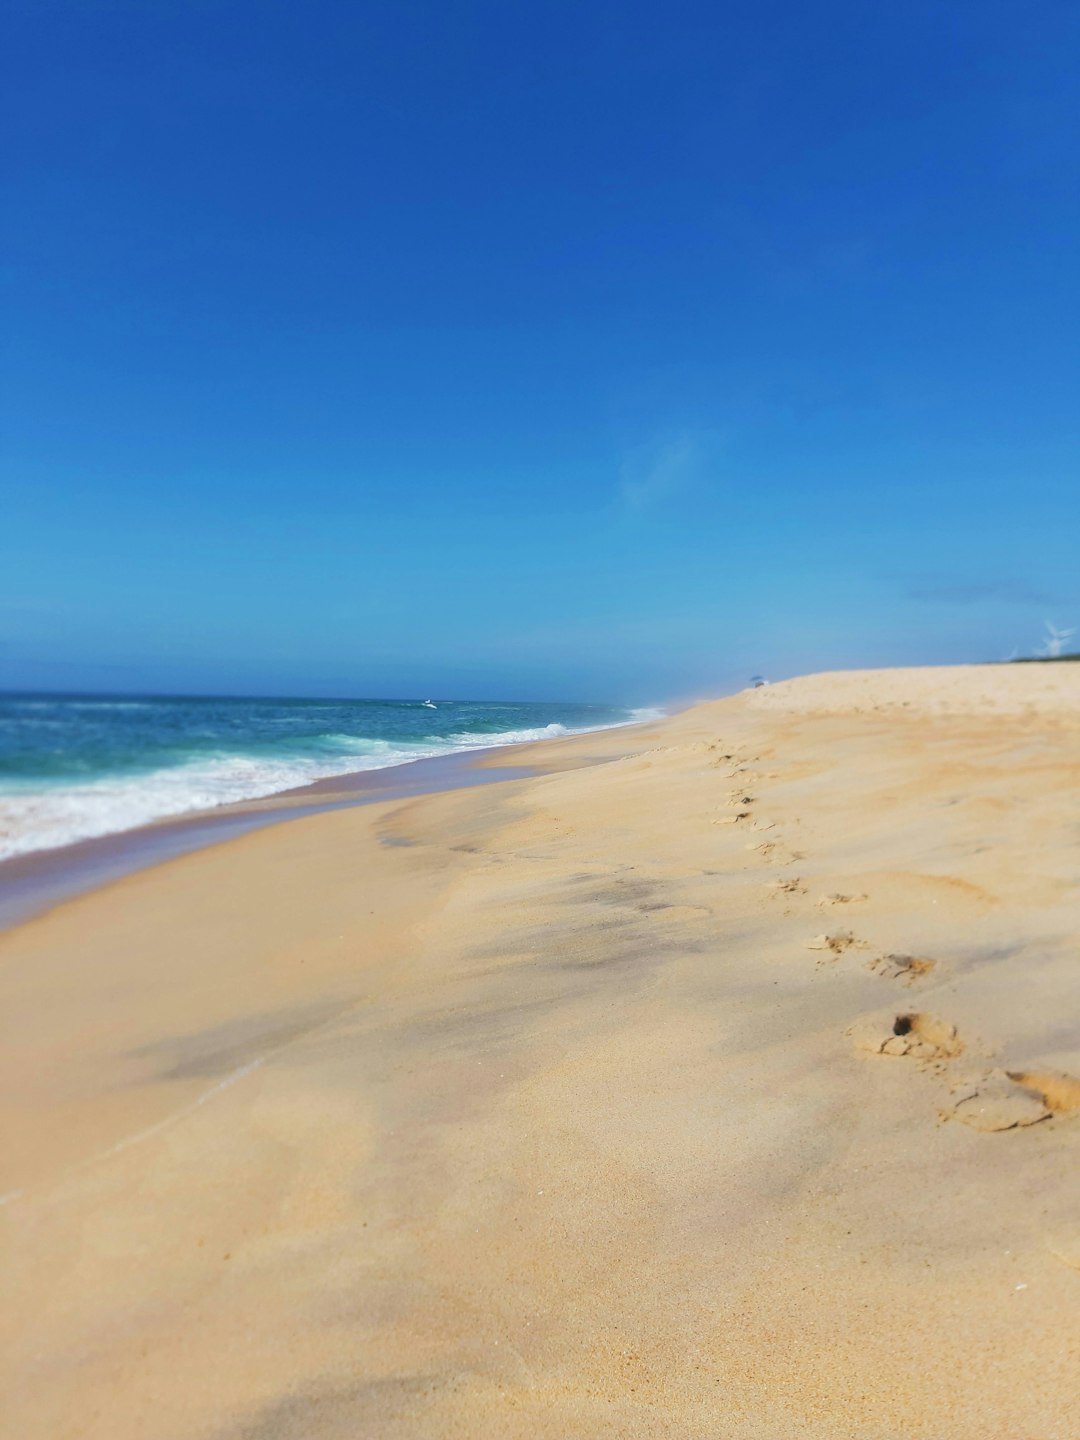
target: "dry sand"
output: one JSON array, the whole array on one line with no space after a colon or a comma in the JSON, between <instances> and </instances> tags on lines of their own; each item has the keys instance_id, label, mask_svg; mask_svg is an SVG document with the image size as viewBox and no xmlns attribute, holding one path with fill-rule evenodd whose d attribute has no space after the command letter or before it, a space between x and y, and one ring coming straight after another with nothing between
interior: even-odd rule
<instances>
[{"instance_id":1,"label":"dry sand","mask_svg":"<svg viewBox=\"0 0 1080 1440\"><path fill-rule=\"evenodd\" d=\"M881 672L812 677L697 707L655 726L544 744L527 755L549 772L536 778L305 818L175 860L68 903L0 939L3 1027L4 1433L27 1440L357 1440L387 1437L856 1437L867 1440L1076 1440L1080 1421L1080 780L1080 665Z\"/></svg>"}]
</instances>

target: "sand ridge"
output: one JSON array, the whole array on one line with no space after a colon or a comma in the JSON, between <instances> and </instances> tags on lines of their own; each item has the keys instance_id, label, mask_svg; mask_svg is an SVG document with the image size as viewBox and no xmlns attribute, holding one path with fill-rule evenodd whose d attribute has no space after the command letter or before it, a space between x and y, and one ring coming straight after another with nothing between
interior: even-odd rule
<instances>
[{"instance_id":1,"label":"sand ridge","mask_svg":"<svg viewBox=\"0 0 1080 1440\"><path fill-rule=\"evenodd\" d=\"M650 727L547 743L525 753L548 771L537 778L302 819L173 862L76 900L0 939L8 1075L3 1086L4 1287L13 1300L3 1346L14 1434L44 1436L331 1440L369 1436L968 1437L1075 1438L1080 1345L1080 1028L1080 878L1076 858L1080 666L1005 666L810 677L699 706Z\"/></svg>"}]
</instances>

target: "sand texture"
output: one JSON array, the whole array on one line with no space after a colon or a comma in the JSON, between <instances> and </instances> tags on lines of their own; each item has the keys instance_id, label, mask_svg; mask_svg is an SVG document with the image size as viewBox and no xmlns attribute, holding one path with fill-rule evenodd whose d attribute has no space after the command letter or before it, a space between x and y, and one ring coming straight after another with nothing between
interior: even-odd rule
<instances>
[{"instance_id":1,"label":"sand texture","mask_svg":"<svg viewBox=\"0 0 1080 1440\"><path fill-rule=\"evenodd\" d=\"M1080 664L819 675L703 705L648 727L545 743L512 756L543 768L534 778L307 817L174 860L72 901L0 938L3 1433L22 1440L401 1440L432 1437L692 1437L696 1440L1077 1440L1080 1423Z\"/></svg>"}]
</instances>

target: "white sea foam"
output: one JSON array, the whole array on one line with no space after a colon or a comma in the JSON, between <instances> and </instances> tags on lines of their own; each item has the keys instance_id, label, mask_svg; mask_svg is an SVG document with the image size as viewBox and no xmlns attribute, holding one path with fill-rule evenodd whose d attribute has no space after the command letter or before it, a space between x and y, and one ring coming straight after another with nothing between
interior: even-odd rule
<instances>
[{"instance_id":1,"label":"white sea foam","mask_svg":"<svg viewBox=\"0 0 1080 1440\"><path fill-rule=\"evenodd\" d=\"M452 742L452 750L467 750L519 743L528 743L574 733L585 733L573 730L558 723L553 723L543 727L526 728L518 730L491 734L464 732L452 734L447 738Z\"/></svg>"},{"instance_id":2,"label":"white sea foam","mask_svg":"<svg viewBox=\"0 0 1080 1440\"><path fill-rule=\"evenodd\" d=\"M595 729L618 728L662 715L662 710L632 711L633 719L611 725L573 729L558 724L486 734L461 732L404 746L387 741L340 734L322 738L327 753L319 757L278 758L231 756L202 759L142 774L99 778L82 784L22 790L0 795L0 859L133 829L150 822L241 801L265 797L337 775L386 768L423 758L538 741Z\"/></svg>"},{"instance_id":3,"label":"white sea foam","mask_svg":"<svg viewBox=\"0 0 1080 1440\"><path fill-rule=\"evenodd\" d=\"M82 784L0 795L0 859L131 829L155 820L273 794L337 774L390 766L437 751L395 749L384 742L368 742L370 749L317 760L301 757L277 760L231 757L191 762L138 775L106 777Z\"/></svg>"},{"instance_id":4,"label":"white sea foam","mask_svg":"<svg viewBox=\"0 0 1080 1440\"><path fill-rule=\"evenodd\" d=\"M668 713L663 707L638 707L630 711L631 719L621 724L630 724L645 723L663 718ZM612 728L619 728L618 725Z\"/></svg>"}]
</instances>

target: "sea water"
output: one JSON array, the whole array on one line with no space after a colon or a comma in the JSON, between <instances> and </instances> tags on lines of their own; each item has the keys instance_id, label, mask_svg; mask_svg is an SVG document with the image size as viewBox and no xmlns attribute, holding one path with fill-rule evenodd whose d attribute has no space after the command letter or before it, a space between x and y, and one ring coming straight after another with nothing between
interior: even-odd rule
<instances>
[{"instance_id":1,"label":"sea water","mask_svg":"<svg viewBox=\"0 0 1080 1440\"><path fill-rule=\"evenodd\" d=\"M661 713L600 705L454 701L273 699L0 693L0 859L132 828L156 819L277 793L330 776L397 765L418 759L632 723Z\"/></svg>"}]
</instances>

